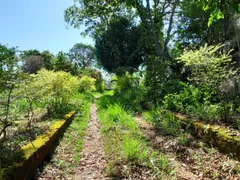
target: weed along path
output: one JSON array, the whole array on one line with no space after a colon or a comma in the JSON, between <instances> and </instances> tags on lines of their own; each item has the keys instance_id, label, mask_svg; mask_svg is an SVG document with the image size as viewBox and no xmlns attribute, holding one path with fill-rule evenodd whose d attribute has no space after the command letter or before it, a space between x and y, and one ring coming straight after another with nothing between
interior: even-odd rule
<instances>
[{"instance_id":1,"label":"weed along path","mask_svg":"<svg viewBox=\"0 0 240 180\"><path fill-rule=\"evenodd\" d=\"M240 163L237 161L232 159L226 155L219 153L216 149L210 148L205 144L201 140L197 139L189 134L187 134L183 142L183 137L172 137L159 134L161 133L151 123L146 121L143 117L139 116L134 118L139 126L141 130L150 143L152 147L168 156L172 164L174 164L176 173L177 179L190 180L220 179L239 180L240 178L239 169L240 171Z\"/></svg>"},{"instance_id":2,"label":"weed along path","mask_svg":"<svg viewBox=\"0 0 240 180\"><path fill-rule=\"evenodd\" d=\"M102 172L105 164L105 160L104 147L100 129L100 123L97 115L95 102L91 107L90 118L88 124L86 135L84 141L80 164L77 170L75 177L76 180L99 179L105 179Z\"/></svg>"},{"instance_id":3,"label":"weed along path","mask_svg":"<svg viewBox=\"0 0 240 180\"><path fill-rule=\"evenodd\" d=\"M165 138L157 134L154 127L153 128L152 124L146 121L141 117L135 117L135 119L146 138L150 141L151 141L151 145L155 148L163 152L164 153L168 154L169 158L171 161L171 163L177 168L175 169L176 173L177 179L186 180L195 180L199 179L196 175L188 170L185 166L181 166L181 163L175 160L173 154L166 153L165 149L164 151L164 146L157 147L157 145L164 143L166 140Z\"/></svg>"}]
</instances>

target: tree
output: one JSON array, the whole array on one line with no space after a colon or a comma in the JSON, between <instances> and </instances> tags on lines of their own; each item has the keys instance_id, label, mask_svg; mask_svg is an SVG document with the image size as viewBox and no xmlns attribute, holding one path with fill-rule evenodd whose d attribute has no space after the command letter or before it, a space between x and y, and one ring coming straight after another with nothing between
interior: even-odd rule
<instances>
[{"instance_id":1,"label":"tree","mask_svg":"<svg viewBox=\"0 0 240 180\"><path fill-rule=\"evenodd\" d=\"M52 60L54 57L54 56L51 52L46 50L47 51L43 51L41 54L42 59L43 57L44 67L44 68L48 70L52 70L53 68Z\"/></svg>"},{"instance_id":2,"label":"tree","mask_svg":"<svg viewBox=\"0 0 240 180\"><path fill-rule=\"evenodd\" d=\"M41 56L41 52L39 50L35 49L29 49L31 50L26 50L21 53L20 56L23 60L25 57L32 56Z\"/></svg>"},{"instance_id":3,"label":"tree","mask_svg":"<svg viewBox=\"0 0 240 180\"><path fill-rule=\"evenodd\" d=\"M8 87L8 83L11 82L12 78L13 80L15 76L17 71L16 66L17 68L18 59L16 55L17 48L8 48L5 46L0 44L0 89L1 91Z\"/></svg>"},{"instance_id":4,"label":"tree","mask_svg":"<svg viewBox=\"0 0 240 180\"><path fill-rule=\"evenodd\" d=\"M53 59L53 66L55 70L60 71L71 72L72 70L72 64L70 60L68 59L67 54L61 51L60 51L57 56Z\"/></svg>"},{"instance_id":5,"label":"tree","mask_svg":"<svg viewBox=\"0 0 240 180\"><path fill-rule=\"evenodd\" d=\"M75 63L78 67L83 68L89 67L93 65L96 60L95 52L95 48L90 45L85 44L81 43L77 43L71 48L68 54L69 57L72 63Z\"/></svg>"},{"instance_id":6,"label":"tree","mask_svg":"<svg viewBox=\"0 0 240 180\"><path fill-rule=\"evenodd\" d=\"M227 0L229 1L223 0L218 1L208 0L195 0L195 3L201 4L203 10L209 12L210 12L209 18L208 21L208 26L211 26L213 22L218 20L221 19L225 19L226 15L230 13L232 14L239 13L240 11L240 5L239 0Z\"/></svg>"},{"instance_id":7,"label":"tree","mask_svg":"<svg viewBox=\"0 0 240 180\"><path fill-rule=\"evenodd\" d=\"M25 59L25 61L23 67L23 71L31 74L36 74L37 72L38 71L44 67L44 59L39 55L29 55L31 56L27 56Z\"/></svg>"},{"instance_id":8,"label":"tree","mask_svg":"<svg viewBox=\"0 0 240 180\"><path fill-rule=\"evenodd\" d=\"M168 1L169 0L154 1L150 4L150 0L125 0L121 1L91 0L87 1L83 0L77 0L74 5L70 7L65 10L65 21L77 28L83 23L87 28L84 34L89 33L93 35L97 35L103 31L107 26L109 21L114 15L121 16L132 14L139 15L145 31L147 32L148 38L155 49L155 55L156 55L162 58L162 62L169 58L168 48L168 44L172 36L172 29L174 22L174 17L179 1L180 0ZM164 37L165 32L163 27L164 21L168 23L166 34Z\"/></svg>"},{"instance_id":9,"label":"tree","mask_svg":"<svg viewBox=\"0 0 240 180\"><path fill-rule=\"evenodd\" d=\"M40 52L39 50L35 49L31 49L29 50L23 51L20 55L21 58L24 63L27 59L29 59L30 56L38 56L38 57L34 59L36 59L40 57L43 59L43 66L45 69L52 70L53 68L52 60L54 57L54 55L50 52L46 50L47 51Z\"/></svg>"},{"instance_id":10,"label":"tree","mask_svg":"<svg viewBox=\"0 0 240 180\"><path fill-rule=\"evenodd\" d=\"M195 46L200 47L206 43L211 44L215 44L224 43L232 39L235 35L236 30L235 29L236 20L231 12L225 12L225 18L211 23L213 24L208 28L208 23L211 12L205 11L202 8L202 4L189 0L185 0L180 3L181 10L179 18L178 35L180 44L184 47L189 45L193 47Z\"/></svg>"},{"instance_id":11,"label":"tree","mask_svg":"<svg viewBox=\"0 0 240 180\"><path fill-rule=\"evenodd\" d=\"M16 118L14 111L14 107L10 106L12 105L13 97L13 90L18 82L21 76L19 69L17 64L19 60L16 55L17 49L15 48L9 48L5 46L0 44L0 136L2 136L2 133L5 138L6 134L6 130L8 127L13 125L13 121L12 120ZM15 100L17 99L16 97Z\"/></svg>"},{"instance_id":12,"label":"tree","mask_svg":"<svg viewBox=\"0 0 240 180\"><path fill-rule=\"evenodd\" d=\"M125 74L126 70L132 73L137 70L139 65L143 62L144 58L144 53L142 44L140 44L141 35L140 28L133 24L131 21L124 17L114 17L110 22L107 30L97 37L95 46L96 48L96 53L98 62L103 66L103 68L109 72L113 72L119 74Z\"/></svg>"}]
</instances>

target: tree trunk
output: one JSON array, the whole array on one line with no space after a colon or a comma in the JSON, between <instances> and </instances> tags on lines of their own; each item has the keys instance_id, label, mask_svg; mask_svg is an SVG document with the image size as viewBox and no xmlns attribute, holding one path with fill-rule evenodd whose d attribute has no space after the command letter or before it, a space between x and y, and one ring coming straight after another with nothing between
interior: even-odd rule
<instances>
[{"instance_id":1,"label":"tree trunk","mask_svg":"<svg viewBox=\"0 0 240 180\"><path fill-rule=\"evenodd\" d=\"M149 20L150 20L151 31L152 33L155 46L156 55L160 57L163 55L163 51L158 39L158 37L155 25L152 18L150 4L149 0L146 0L146 4L147 2L146 6Z\"/></svg>"},{"instance_id":2,"label":"tree trunk","mask_svg":"<svg viewBox=\"0 0 240 180\"><path fill-rule=\"evenodd\" d=\"M164 44L164 48L163 53L164 51L163 55L164 55L163 59L167 60L165 59L169 58L168 45L168 44L170 40L171 30L172 32L173 19L177 5L179 1L180 0L175 0L175 3L174 1L173 5L169 21L169 22L166 38Z\"/></svg>"}]
</instances>

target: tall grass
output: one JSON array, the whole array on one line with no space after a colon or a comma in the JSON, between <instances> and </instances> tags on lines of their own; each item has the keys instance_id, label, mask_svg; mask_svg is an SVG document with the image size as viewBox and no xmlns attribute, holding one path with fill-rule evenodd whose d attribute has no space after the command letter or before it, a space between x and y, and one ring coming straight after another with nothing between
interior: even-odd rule
<instances>
[{"instance_id":1,"label":"tall grass","mask_svg":"<svg viewBox=\"0 0 240 180\"><path fill-rule=\"evenodd\" d=\"M103 138L104 136L104 142L105 152L109 161L106 167L106 172L109 176L120 177L124 177L131 178L131 171L134 171L134 167L139 167L147 169L151 172L152 177L156 176L161 179L160 175L169 173L172 169L169 163L166 164L167 168L164 167L158 163L154 164L153 161L158 161L159 157L154 154L152 149L148 145L143 135L138 126L132 117L131 113L127 112L123 107L116 103L113 103L115 98L108 96L102 96L97 102L99 113L100 121L101 119ZM127 167L128 171L123 169ZM158 173L155 169L159 169Z\"/></svg>"}]
</instances>

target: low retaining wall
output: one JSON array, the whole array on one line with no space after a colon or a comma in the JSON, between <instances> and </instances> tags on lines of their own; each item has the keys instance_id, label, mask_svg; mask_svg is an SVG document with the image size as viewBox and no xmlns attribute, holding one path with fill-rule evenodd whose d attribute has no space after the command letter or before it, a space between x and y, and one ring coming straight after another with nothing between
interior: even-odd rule
<instances>
[{"instance_id":1,"label":"low retaining wall","mask_svg":"<svg viewBox=\"0 0 240 180\"><path fill-rule=\"evenodd\" d=\"M211 145L216 148L222 153L229 154L234 158L238 160L240 160L240 138L229 135L225 128L222 128L218 126L214 125L207 124L203 122L199 121L193 121L179 114L175 114L175 117L181 122L184 127L188 126L193 134L200 138L205 142Z\"/></svg>"},{"instance_id":2,"label":"low retaining wall","mask_svg":"<svg viewBox=\"0 0 240 180\"><path fill-rule=\"evenodd\" d=\"M15 164L10 167L1 170L0 180L4 179L22 180L29 179L33 176L37 169L42 163L47 155L53 150L55 143L58 139L64 132L64 131L68 126L73 118L76 112L77 111L71 111L71 112L65 115L63 120L60 120L55 123L51 126L50 127L50 131L45 134L38 136L35 140L21 148L21 152L23 155L25 160L21 163Z\"/></svg>"}]
</instances>

